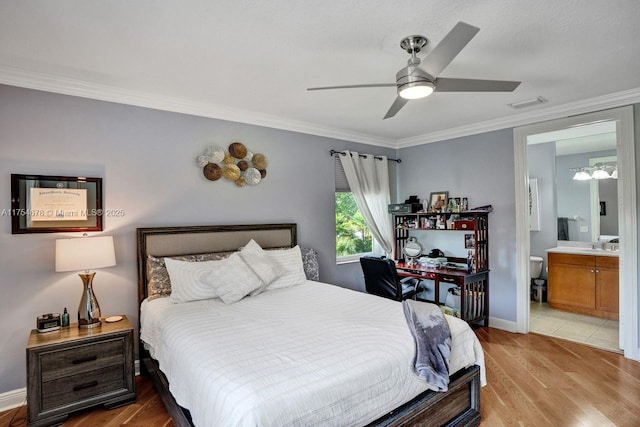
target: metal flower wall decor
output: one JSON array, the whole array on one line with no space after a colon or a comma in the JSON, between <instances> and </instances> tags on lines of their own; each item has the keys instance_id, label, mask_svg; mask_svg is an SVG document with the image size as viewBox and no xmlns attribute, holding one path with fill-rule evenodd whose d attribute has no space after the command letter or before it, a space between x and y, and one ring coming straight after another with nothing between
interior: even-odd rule
<instances>
[{"instance_id":1,"label":"metal flower wall decor","mask_svg":"<svg viewBox=\"0 0 640 427\"><path fill-rule=\"evenodd\" d=\"M263 154L249 152L242 142L232 142L228 148L228 152L225 152L223 148L217 145L212 145L206 148L204 154L197 156L196 161L197 165L203 169L203 174L208 180L215 181L221 178L234 182L237 186L242 187L246 185L258 185L266 176L267 172L266 168L268 163L267 157Z\"/></svg>"}]
</instances>

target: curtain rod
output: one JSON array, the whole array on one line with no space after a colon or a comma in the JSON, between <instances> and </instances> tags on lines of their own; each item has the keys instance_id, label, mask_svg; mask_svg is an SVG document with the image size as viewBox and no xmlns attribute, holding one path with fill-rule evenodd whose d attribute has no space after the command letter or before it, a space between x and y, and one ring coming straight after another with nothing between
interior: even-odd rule
<instances>
[{"instance_id":1,"label":"curtain rod","mask_svg":"<svg viewBox=\"0 0 640 427\"><path fill-rule=\"evenodd\" d=\"M337 154L347 155L346 154L346 153L342 151L337 151L332 149L331 151L330 149L330 155L333 156ZM397 159L387 158L388 161L392 161L394 162L401 163L401 159ZM375 159L381 160L383 159L382 157L374 156ZM366 155L360 154L358 155L361 157L366 157Z\"/></svg>"}]
</instances>

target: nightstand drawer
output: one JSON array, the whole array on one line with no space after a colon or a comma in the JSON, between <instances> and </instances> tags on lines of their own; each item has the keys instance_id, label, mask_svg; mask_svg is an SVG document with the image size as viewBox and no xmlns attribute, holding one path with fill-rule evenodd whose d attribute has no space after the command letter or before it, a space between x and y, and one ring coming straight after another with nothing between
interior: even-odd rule
<instances>
[{"instance_id":1,"label":"nightstand drawer","mask_svg":"<svg viewBox=\"0 0 640 427\"><path fill-rule=\"evenodd\" d=\"M85 372L91 371L108 366L118 365L123 363L124 353L124 337L119 337L108 340L80 345L60 350L40 353L40 366L42 374L42 381L45 382Z\"/></svg>"},{"instance_id":2,"label":"nightstand drawer","mask_svg":"<svg viewBox=\"0 0 640 427\"><path fill-rule=\"evenodd\" d=\"M43 382L42 387L42 410L46 410L80 401L112 392L127 389L124 377L124 365L119 366L113 366L89 372L84 372L73 376L60 378L52 381Z\"/></svg>"}]
</instances>

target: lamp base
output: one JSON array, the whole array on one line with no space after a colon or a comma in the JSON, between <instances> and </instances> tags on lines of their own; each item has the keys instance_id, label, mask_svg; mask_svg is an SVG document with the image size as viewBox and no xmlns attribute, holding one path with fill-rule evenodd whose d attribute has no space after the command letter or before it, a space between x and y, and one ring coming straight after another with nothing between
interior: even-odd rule
<instances>
[{"instance_id":1,"label":"lamp base","mask_svg":"<svg viewBox=\"0 0 640 427\"><path fill-rule=\"evenodd\" d=\"M83 283L83 292L78 311L78 327L81 329L87 329L101 326L100 315L100 310L98 302L92 289L92 282L95 275L95 271L90 273L81 273L79 275Z\"/></svg>"}]
</instances>

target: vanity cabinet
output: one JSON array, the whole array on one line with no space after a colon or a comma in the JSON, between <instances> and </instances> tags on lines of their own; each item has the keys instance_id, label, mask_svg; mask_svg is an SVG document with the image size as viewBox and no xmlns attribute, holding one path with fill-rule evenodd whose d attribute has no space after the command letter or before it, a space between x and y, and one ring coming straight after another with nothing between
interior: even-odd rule
<instances>
[{"instance_id":1,"label":"vanity cabinet","mask_svg":"<svg viewBox=\"0 0 640 427\"><path fill-rule=\"evenodd\" d=\"M548 296L549 306L553 308L586 314L611 319L618 319L619 313L619 280L618 257L587 255L549 252L548 257Z\"/></svg>"}]
</instances>

